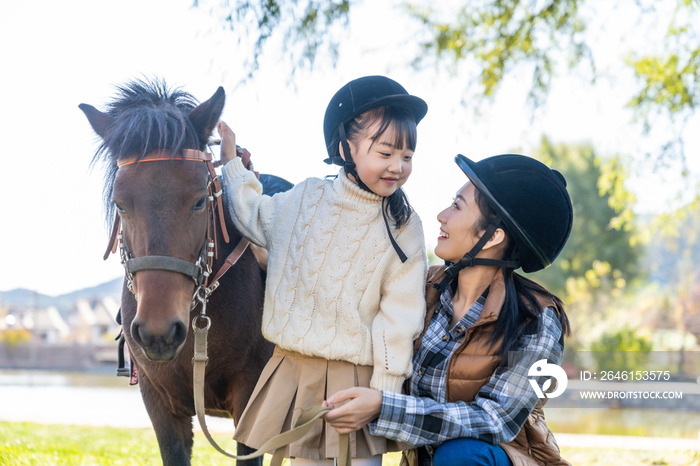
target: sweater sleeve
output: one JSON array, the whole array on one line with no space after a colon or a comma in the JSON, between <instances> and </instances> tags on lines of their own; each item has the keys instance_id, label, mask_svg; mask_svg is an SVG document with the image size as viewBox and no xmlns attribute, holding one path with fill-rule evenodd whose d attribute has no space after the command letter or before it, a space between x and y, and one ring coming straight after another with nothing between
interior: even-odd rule
<instances>
[{"instance_id":1,"label":"sweater sleeve","mask_svg":"<svg viewBox=\"0 0 700 466\"><path fill-rule=\"evenodd\" d=\"M425 300L425 283L427 271L427 258L422 226L415 212L398 241L409 259L402 264L392 247L390 253L394 255L392 264L394 268L386 281L382 284L382 294L380 300L379 311L372 324L372 336L374 369L370 384L370 388L399 393L404 380L410 376L412 368L413 342L423 328L426 309Z\"/></svg>"},{"instance_id":2,"label":"sweater sleeve","mask_svg":"<svg viewBox=\"0 0 700 466\"><path fill-rule=\"evenodd\" d=\"M272 231L274 224L274 219L279 217L289 198L300 191L298 185L290 191L279 193L273 196L262 195L262 186L253 173L243 166L241 159L237 157L223 166L222 172L224 179L224 186L229 212L236 227L244 236L257 245L268 249L272 236Z\"/></svg>"}]
</instances>

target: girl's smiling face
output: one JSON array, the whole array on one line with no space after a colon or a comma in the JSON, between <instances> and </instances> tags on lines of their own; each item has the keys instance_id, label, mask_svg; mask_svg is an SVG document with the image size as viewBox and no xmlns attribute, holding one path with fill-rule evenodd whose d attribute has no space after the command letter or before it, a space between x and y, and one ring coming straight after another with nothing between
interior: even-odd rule
<instances>
[{"instance_id":1,"label":"girl's smiling face","mask_svg":"<svg viewBox=\"0 0 700 466\"><path fill-rule=\"evenodd\" d=\"M380 130L381 121L377 120L362 134L359 141L348 141L359 178L374 193L384 197L389 196L402 187L412 172L412 164L413 150L409 149L405 143L397 146L394 124L392 124L380 135L375 139L371 138ZM356 182L350 175L351 181Z\"/></svg>"}]
</instances>

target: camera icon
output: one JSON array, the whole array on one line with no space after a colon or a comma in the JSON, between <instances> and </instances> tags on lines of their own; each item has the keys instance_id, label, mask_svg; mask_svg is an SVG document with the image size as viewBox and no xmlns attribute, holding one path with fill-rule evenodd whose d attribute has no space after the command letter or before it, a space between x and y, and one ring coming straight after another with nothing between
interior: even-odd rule
<instances>
[{"instance_id":1,"label":"camera icon","mask_svg":"<svg viewBox=\"0 0 700 466\"><path fill-rule=\"evenodd\" d=\"M546 359L541 359L533 364L528 371L528 377L549 377L540 388L536 380L532 378L527 378L530 384L539 398L554 398L560 396L566 388L568 384L568 378L564 370L558 365L548 363ZM546 392L551 386L554 379L556 382L556 389L550 393Z\"/></svg>"}]
</instances>

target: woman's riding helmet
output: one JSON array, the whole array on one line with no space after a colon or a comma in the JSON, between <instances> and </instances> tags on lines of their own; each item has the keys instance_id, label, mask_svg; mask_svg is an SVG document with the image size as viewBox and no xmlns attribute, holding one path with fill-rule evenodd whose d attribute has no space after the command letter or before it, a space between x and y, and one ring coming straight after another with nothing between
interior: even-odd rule
<instances>
[{"instance_id":1,"label":"woman's riding helmet","mask_svg":"<svg viewBox=\"0 0 700 466\"><path fill-rule=\"evenodd\" d=\"M515 242L514 254L507 260L500 260L476 258L477 254L499 225L490 225L476 246L458 262L448 267L445 281L450 280L463 268L480 265L502 266L515 268L522 267L524 272L534 272L548 267L561 252L571 232L573 223L573 208L566 186L564 175L534 159L521 155L505 154L489 157L476 163L462 155L457 155L454 160L497 214Z\"/></svg>"},{"instance_id":2,"label":"woman's riding helmet","mask_svg":"<svg viewBox=\"0 0 700 466\"><path fill-rule=\"evenodd\" d=\"M571 232L573 223L573 210L572 203L566 188L566 180L561 173L532 158L521 155L507 154L487 158L476 163L461 155L457 155L454 160L502 220L518 245L519 253L517 259L525 272L534 272L548 267L561 252Z\"/></svg>"}]
</instances>

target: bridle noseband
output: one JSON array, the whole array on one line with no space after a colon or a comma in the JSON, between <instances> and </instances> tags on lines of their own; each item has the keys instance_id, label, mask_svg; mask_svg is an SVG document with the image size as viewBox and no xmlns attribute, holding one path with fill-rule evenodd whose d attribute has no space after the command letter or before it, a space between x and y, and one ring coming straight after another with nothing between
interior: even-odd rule
<instances>
[{"instance_id":1,"label":"bridle noseband","mask_svg":"<svg viewBox=\"0 0 700 466\"><path fill-rule=\"evenodd\" d=\"M191 311L201 302L202 306L202 316L205 316L206 302L210 294L218 287L220 278L233 266L246 250L249 244L248 240L242 238L209 284L214 259L218 257L218 246L216 236L216 219L218 214L220 228L225 242L229 243L229 237L224 218L221 184L215 171L218 162L212 162L212 153L189 149L184 149L180 156L171 156L169 151L165 150L154 151L141 158L135 156L121 160L117 164L118 168L135 163L148 162L185 160L202 162L206 164L208 172L207 191L208 189L206 239L198 258L194 263L170 256L153 255L133 258L124 240L119 213L115 214L115 219L107 250L104 255L105 261L119 246L121 262L125 270L127 288L138 298L133 287L134 274L143 270L163 270L182 274L192 279L196 284L191 303Z\"/></svg>"}]
</instances>

